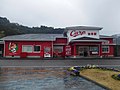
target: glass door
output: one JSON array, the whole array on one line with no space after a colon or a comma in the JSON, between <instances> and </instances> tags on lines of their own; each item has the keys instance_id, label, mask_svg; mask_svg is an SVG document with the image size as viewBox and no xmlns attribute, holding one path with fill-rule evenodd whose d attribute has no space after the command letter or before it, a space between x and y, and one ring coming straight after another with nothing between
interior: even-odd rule
<instances>
[{"instance_id":1,"label":"glass door","mask_svg":"<svg viewBox=\"0 0 120 90\"><path fill-rule=\"evenodd\" d=\"M84 56L84 48L80 46L78 48L78 55L80 56Z\"/></svg>"},{"instance_id":2,"label":"glass door","mask_svg":"<svg viewBox=\"0 0 120 90\"><path fill-rule=\"evenodd\" d=\"M89 54L89 47L87 46L77 46L77 54L78 56L87 57Z\"/></svg>"},{"instance_id":3,"label":"glass door","mask_svg":"<svg viewBox=\"0 0 120 90\"><path fill-rule=\"evenodd\" d=\"M85 46L87 47L84 47L84 57L87 57L89 54L89 47Z\"/></svg>"}]
</instances>

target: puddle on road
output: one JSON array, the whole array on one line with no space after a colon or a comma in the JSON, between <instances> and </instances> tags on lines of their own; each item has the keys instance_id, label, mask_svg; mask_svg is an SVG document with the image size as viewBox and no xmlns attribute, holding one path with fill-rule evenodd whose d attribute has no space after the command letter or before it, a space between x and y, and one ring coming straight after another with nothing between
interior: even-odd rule
<instances>
[{"instance_id":1,"label":"puddle on road","mask_svg":"<svg viewBox=\"0 0 120 90\"><path fill-rule=\"evenodd\" d=\"M39 67L33 68L31 67L27 68L29 67L15 68L12 67L8 68L1 68L0 75L0 90L106 90L102 88L93 83L90 82L80 77L78 77L70 76L66 71L67 68L63 67L65 68L60 67L62 68L54 67L56 68L48 67Z\"/></svg>"}]
</instances>

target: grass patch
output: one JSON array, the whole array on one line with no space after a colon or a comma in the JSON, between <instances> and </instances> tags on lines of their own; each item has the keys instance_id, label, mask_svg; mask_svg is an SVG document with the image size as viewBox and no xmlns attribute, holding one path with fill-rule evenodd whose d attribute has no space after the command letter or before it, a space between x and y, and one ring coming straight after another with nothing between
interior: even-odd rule
<instances>
[{"instance_id":1,"label":"grass patch","mask_svg":"<svg viewBox=\"0 0 120 90\"><path fill-rule=\"evenodd\" d=\"M112 75L116 75L120 74L120 72L111 71L107 70L97 69L85 69L80 72L81 75L86 77L94 81L98 82L98 83L103 85L113 90L120 90L120 81L118 80L113 79L112 76Z\"/></svg>"}]
</instances>

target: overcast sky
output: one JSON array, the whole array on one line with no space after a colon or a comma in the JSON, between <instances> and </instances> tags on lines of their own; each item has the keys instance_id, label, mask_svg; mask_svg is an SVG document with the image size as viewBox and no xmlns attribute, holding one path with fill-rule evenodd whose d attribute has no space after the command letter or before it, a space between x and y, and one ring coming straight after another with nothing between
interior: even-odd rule
<instances>
[{"instance_id":1,"label":"overcast sky","mask_svg":"<svg viewBox=\"0 0 120 90\"><path fill-rule=\"evenodd\" d=\"M6 17L12 22L17 23L28 26L32 27L35 26L39 26L44 25L53 27L62 28L72 26L82 26L80 25L89 26L96 26L103 27L103 30L100 31L101 34L110 35L116 34L120 33L120 0L0 0L0 16L5 17Z\"/></svg>"}]
</instances>

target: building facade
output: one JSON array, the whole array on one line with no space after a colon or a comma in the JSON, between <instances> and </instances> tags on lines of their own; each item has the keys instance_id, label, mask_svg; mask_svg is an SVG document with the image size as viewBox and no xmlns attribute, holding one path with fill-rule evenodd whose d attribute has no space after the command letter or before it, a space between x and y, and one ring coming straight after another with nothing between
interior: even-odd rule
<instances>
[{"instance_id":1,"label":"building facade","mask_svg":"<svg viewBox=\"0 0 120 90\"><path fill-rule=\"evenodd\" d=\"M103 28L97 27L78 26L76 27L69 27L65 28L65 30L63 34L28 34L20 35L8 36L1 39L4 41L4 57L15 58L13 57L22 58L38 58L57 57L75 57L73 58L82 57L113 57L114 55L114 47L113 38L110 36L99 35L99 31Z\"/></svg>"}]
</instances>

